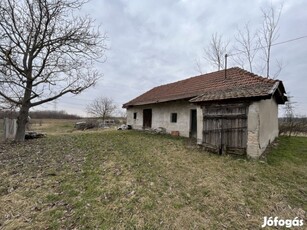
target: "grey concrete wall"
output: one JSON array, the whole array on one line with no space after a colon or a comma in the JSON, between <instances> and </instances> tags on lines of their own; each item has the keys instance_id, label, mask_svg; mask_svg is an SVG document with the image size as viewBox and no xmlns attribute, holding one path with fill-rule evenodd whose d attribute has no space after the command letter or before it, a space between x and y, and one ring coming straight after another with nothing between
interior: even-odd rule
<instances>
[{"instance_id":1,"label":"grey concrete wall","mask_svg":"<svg viewBox=\"0 0 307 230\"><path fill-rule=\"evenodd\" d=\"M190 117L191 109L197 109L197 140L198 138L200 143L202 139L202 109L192 104L187 101L177 101L173 102L162 103L142 106L137 106L127 109L127 124L132 126L134 130L135 129L142 129L143 125L143 109L152 109L152 129L156 128L161 127L165 128L168 133L171 133L171 131L179 131L180 136L189 137L190 127ZM177 122L172 124L171 120L171 113L177 113ZM133 115L136 111L138 117L134 120Z\"/></svg>"},{"instance_id":2,"label":"grey concrete wall","mask_svg":"<svg viewBox=\"0 0 307 230\"><path fill-rule=\"evenodd\" d=\"M247 150L247 155L252 158L258 158L265 150L269 143L271 143L278 135L278 106L274 98L270 98L272 99L263 100L256 102L252 103L249 107L248 114L248 127Z\"/></svg>"}]
</instances>

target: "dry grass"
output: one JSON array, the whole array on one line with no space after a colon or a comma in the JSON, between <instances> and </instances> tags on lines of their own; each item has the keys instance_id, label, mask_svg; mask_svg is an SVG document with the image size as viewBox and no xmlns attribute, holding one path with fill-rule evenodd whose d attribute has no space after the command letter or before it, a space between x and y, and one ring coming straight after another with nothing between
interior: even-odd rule
<instances>
[{"instance_id":1,"label":"dry grass","mask_svg":"<svg viewBox=\"0 0 307 230\"><path fill-rule=\"evenodd\" d=\"M307 198L307 137L280 138L278 145L268 157L267 162L253 162L226 156L222 157L204 152L192 147L186 147L186 139L129 131L104 131L100 132L76 133L29 141L24 144L15 145L11 144L0 145L0 228L9 229L23 228L40 229L50 228L55 229L82 229L86 228L115 229L259 229L264 216L275 216L292 219L297 216L306 220Z\"/></svg>"},{"instance_id":2,"label":"dry grass","mask_svg":"<svg viewBox=\"0 0 307 230\"><path fill-rule=\"evenodd\" d=\"M53 135L53 134L70 133L74 131L74 124L79 120L71 119L32 119L30 123L29 128L30 130L35 131L41 132Z\"/></svg>"}]
</instances>

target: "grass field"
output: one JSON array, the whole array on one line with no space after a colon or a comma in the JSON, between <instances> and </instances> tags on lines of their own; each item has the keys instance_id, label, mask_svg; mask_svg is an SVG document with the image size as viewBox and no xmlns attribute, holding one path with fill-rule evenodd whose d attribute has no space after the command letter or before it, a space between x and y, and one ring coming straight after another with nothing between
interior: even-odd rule
<instances>
[{"instance_id":1,"label":"grass field","mask_svg":"<svg viewBox=\"0 0 307 230\"><path fill-rule=\"evenodd\" d=\"M79 120L71 119L73 120L65 119L32 119L31 122L29 129L29 130L41 132L49 134L49 135L63 133L70 133L74 131L74 124Z\"/></svg>"},{"instance_id":2,"label":"grass field","mask_svg":"<svg viewBox=\"0 0 307 230\"><path fill-rule=\"evenodd\" d=\"M186 139L131 131L98 131L96 132L83 132L59 135L50 135L46 138L28 141L23 144L0 144L0 229L75 229L229 229L259 229L265 216L277 216L284 219L305 218L306 225L307 196L307 137L280 137L276 145L265 161L257 162L225 156L219 156L201 151L195 147L188 145Z\"/></svg>"}]
</instances>

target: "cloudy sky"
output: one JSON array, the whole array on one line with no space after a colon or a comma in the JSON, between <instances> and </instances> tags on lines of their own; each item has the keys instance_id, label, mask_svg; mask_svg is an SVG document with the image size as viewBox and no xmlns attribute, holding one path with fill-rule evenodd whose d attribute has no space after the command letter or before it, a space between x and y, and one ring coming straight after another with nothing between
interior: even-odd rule
<instances>
[{"instance_id":1,"label":"cloudy sky","mask_svg":"<svg viewBox=\"0 0 307 230\"><path fill-rule=\"evenodd\" d=\"M275 0L271 1L261 0L248 1L244 0L115 0L92 0L82 9L80 13L89 15L96 20L97 25L101 23L103 31L107 33L108 39L107 62L97 66L104 76L94 88L89 89L81 94L76 96L68 95L54 102L35 109L55 109L86 116L85 107L95 98L101 96L111 97L119 107L124 103L153 87L194 76L199 74L195 63L198 59L203 73L213 71L212 67L203 57L203 50L210 41L211 35L215 33L222 34L224 39L232 44L237 30L248 22L252 29L260 28L262 20L261 8L267 8L272 3L275 8L279 7L281 2L284 2L282 13L279 24L279 39L275 42L281 42L301 37L307 36L307 4L307 0L283 1ZM295 41L273 46L272 72L276 71L276 59L283 63L283 69L278 78L283 81L287 92L290 92L296 102L296 113L307 116L307 37ZM238 66L231 58L228 66ZM262 74L259 69L253 71L257 74Z\"/></svg>"}]
</instances>

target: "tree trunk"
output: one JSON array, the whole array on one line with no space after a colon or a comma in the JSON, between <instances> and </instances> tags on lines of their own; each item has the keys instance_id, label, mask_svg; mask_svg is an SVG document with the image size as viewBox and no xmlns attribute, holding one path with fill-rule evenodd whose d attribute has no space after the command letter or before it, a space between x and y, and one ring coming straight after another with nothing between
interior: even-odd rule
<instances>
[{"instance_id":1,"label":"tree trunk","mask_svg":"<svg viewBox=\"0 0 307 230\"><path fill-rule=\"evenodd\" d=\"M267 64L266 62L267 66L266 65L267 69L267 71L266 69L267 73L267 78L269 78L270 72L270 55L271 45L269 44L268 50L267 53L268 51L267 60Z\"/></svg>"},{"instance_id":2,"label":"tree trunk","mask_svg":"<svg viewBox=\"0 0 307 230\"><path fill-rule=\"evenodd\" d=\"M29 114L29 110L31 106L30 102L32 86L32 81L28 79L25 92L23 102L18 115L17 122L17 130L15 138L16 143L17 142L23 142L25 139L26 123L27 125Z\"/></svg>"},{"instance_id":3,"label":"tree trunk","mask_svg":"<svg viewBox=\"0 0 307 230\"><path fill-rule=\"evenodd\" d=\"M25 139L26 123L27 125L29 112L30 107L27 105L22 105L22 106L19 113L17 120L17 130L15 138L16 143L17 142L23 142Z\"/></svg>"}]
</instances>

